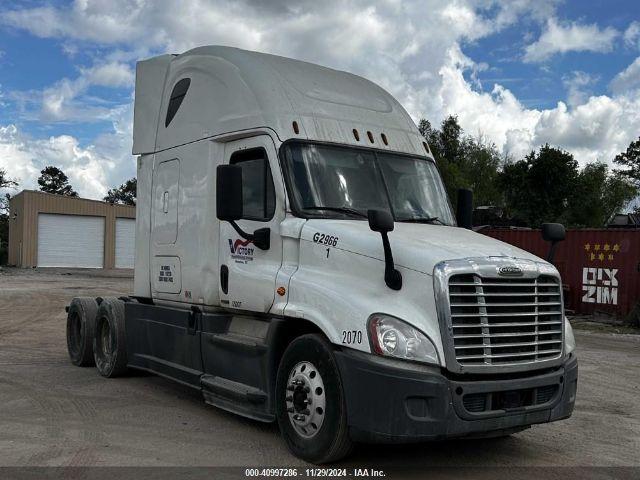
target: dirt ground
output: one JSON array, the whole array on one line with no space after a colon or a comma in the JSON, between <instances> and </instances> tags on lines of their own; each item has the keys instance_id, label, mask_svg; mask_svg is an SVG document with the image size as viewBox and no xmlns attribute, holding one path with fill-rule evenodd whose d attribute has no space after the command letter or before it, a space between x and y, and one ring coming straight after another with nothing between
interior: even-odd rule
<instances>
[{"instance_id":1,"label":"dirt ground","mask_svg":"<svg viewBox=\"0 0 640 480\"><path fill-rule=\"evenodd\" d=\"M150 375L108 380L100 377L93 368L77 368L69 362L66 349L64 308L74 296L104 296L129 294L133 281L125 276L116 277L75 272L4 269L0 273L0 466L195 466L299 466L305 464L288 453L276 427L244 419L206 405L198 394L162 378ZM448 466L640 466L640 335L617 335L576 331L580 369L577 403L573 418L553 424L537 426L506 439L455 441L417 445L359 446L349 461L350 465L389 468L397 465L419 467Z\"/></svg>"}]
</instances>

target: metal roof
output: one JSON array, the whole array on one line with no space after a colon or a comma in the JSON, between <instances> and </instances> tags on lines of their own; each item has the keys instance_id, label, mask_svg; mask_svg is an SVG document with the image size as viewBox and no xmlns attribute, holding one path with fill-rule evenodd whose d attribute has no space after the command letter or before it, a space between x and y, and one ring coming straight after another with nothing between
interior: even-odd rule
<instances>
[{"instance_id":1,"label":"metal roof","mask_svg":"<svg viewBox=\"0 0 640 480\"><path fill-rule=\"evenodd\" d=\"M640 228L640 214L625 213L623 214L616 214L611 220L607 226L610 228Z\"/></svg>"}]
</instances>

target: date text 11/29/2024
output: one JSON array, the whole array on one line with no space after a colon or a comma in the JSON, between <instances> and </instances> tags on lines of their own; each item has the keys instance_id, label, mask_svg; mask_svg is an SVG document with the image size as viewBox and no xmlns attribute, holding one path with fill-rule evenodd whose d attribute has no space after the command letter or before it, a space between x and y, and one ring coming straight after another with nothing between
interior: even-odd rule
<instances>
[{"instance_id":1,"label":"date text 11/29/2024","mask_svg":"<svg viewBox=\"0 0 640 480\"><path fill-rule=\"evenodd\" d=\"M304 469L290 468L247 468L245 471L245 477L259 478L268 477L282 478L285 477L304 477L308 478L323 477L333 478L342 477L362 478L375 477L385 477L386 475L383 470L368 468L308 468Z\"/></svg>"}]
</instances>

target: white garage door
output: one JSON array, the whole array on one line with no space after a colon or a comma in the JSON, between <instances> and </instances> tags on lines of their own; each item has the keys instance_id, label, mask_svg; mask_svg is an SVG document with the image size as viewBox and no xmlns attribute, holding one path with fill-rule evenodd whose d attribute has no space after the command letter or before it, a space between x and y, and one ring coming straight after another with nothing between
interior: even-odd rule
<instances>
[{"instance_id":1,"label":"white garage door","mask_svg":"<svg viewBox=\"0 0 640 480\"><path fill-rule=\"evenodd\" d=\"M134 268L135 236L135 219L121 218L116 218L116 230L115 249L116 253L115 258L115 268Z\"/></svg>"},{"instance_id":2,"label":"white garage door","mask_svg":"<svg viewBox=\"0 0 640 480\"><path fill-rule=\"evenodd\" d=\"M98 217L74 215L48 214L39 214L38 221L38 243L37 248L38 256L37 265L41 267L66 267L89 268L102 268L104 257L104 217Z\"/></svg>"}]
</instances>

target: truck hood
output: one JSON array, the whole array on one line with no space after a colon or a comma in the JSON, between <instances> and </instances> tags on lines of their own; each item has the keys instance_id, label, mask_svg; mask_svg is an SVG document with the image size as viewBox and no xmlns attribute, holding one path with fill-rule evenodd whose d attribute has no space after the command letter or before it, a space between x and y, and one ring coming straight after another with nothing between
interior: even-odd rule
<instances>
[{"instance_id":1,"label":"truck hood","mask_svg":"<svg viewBox=\"0 0 640 480\"><path fill-rule=\"evenodd\" d=\"M393 256L396 265L431 275L436 264L442 261L464 258L485 257L509 257L546 263L545 261L526 251L495 239L463 228L426 224L396 223L393 231L388 234ZM301 240L322 244L325 248L332 247L384 261L384 254L380 234L369 230L368 221L312 219L306 222L301 233ZM327 236L335 238L335 246L333 239L325 240Z\"/></svg>"}]
</instances>

